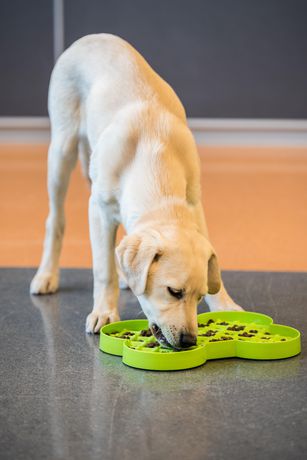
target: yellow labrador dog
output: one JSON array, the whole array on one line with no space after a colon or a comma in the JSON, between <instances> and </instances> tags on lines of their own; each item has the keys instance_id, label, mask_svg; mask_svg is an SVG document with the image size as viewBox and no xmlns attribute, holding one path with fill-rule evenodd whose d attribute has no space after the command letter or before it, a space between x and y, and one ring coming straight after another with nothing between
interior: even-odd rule
<instances>
[{"instance_id":1,"label":"yellow labrador dog","mask_svg":"<svg viewBox=\"0 0 307 460\"><path fill-rule=\"evenodd\" d=\"M52 130L48 161L48 187L50 203L42 261L30 287L31 294L47 294L57 291L59 280L59 259L64 229L64 201L71 173L76 163L79 153L82 165L92 184L89 206L90 235L93 255L94 299L93 309L86 319L86 332L97 333L103 324L119 320L117 305L119 293L118 271L137 297L155 335L160 343L178 348L185 348L195 344L197 331L197 304L204 295L211 310L241 310L228 295L222 283L216 254L209 240L201 202L199 158L193 137L187 125L184 108L172 88L158 76L138 52L121 38L106 34L85 36L74 43L59 59L52 73L49 92L49 111ZM115 250L116 231L120 223L124 224L127 234Z\"/></svg>"}]
</instances>

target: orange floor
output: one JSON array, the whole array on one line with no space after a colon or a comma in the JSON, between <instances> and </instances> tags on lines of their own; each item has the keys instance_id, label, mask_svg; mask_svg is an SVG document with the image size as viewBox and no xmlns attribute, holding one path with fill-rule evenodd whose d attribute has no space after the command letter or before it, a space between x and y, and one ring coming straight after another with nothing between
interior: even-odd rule
<instances>
[{"instance_id":1,"label":"orange floor","mask_svg":"<svg viewBox=\"0 0 307 460\"><path fill-rule=\"evenodd\" d=\"M203 200L212 241L219 255L222 269L256 270L307 271L307 149L224 148L200 148L202 166ZM39 263L42 246L45 219L47 212L46 175L46 158L47 146L9 146L1 145L0 150L0 266L35 266ZM61 263L62 267L91 267L91 258L88 234L87 213L88 187L77 168L73 175L66 206L67 214L67 224Z\"/></svg>"}]
</instances>

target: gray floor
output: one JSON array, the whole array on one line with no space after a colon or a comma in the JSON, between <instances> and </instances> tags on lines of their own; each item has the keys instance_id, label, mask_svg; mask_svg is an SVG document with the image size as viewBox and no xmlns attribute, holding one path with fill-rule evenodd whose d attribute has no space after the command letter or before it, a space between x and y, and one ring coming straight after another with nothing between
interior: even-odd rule
<instances>
[{"instance_id":1,"label":"gray floor","mask_svg":"<svg viewBox=\"0 0 307 460\"><path fill-rule=\"evenodd\" d=\"M223 279L235 299L248 309L272 315L276 322L299 328L303 334L303 351L301 355L287 360L264 362L234 359L211 361L194 370L164 373L135 370L122 364L120 358L101 353L98 349L98 337L85 336L84 331L85 317L91 306L91 273L85 270L63 270L61 293L52 296L31 298L27 292L33 269L1 269L0 274L1 331L0 336L1 363L0 374L0 396L1 400L0 423L0 459L124 459L190 459L307 459L307 361L306 357L307 307L307 274L252 273L226 272ZM141 311L131 293L124 291L121 300L122 319L142 317Z\"/></svg>"}]
</instances>

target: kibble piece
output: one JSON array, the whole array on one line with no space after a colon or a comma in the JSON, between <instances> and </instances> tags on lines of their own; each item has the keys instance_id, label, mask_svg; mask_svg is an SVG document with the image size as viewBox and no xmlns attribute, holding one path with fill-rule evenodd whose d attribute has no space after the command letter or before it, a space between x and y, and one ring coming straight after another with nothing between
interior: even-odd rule
<instances>
[{"instance_id":1,"label":"kibble piece","mask_svg":"<svg viewBox=\"0 0 307 460\"><path fill-rule=\"evenodd\" d=\"M265 332L265 335L271 335L270 332Z\"/></svg>"},{"instance_id":2,"label":"kibble piece","mask_svg":"<svg viewBox=\"0 0 307 460\"><path fill-rule=\"evenodd\" d=\"M230 324L224 321L216 324L219 325L224 325L225 326Z\"/></svg>"},{"instance_id":3,"label":"kibble piece","mask_svg":"<svg viewBox=\"0 0 307 460\"><path fill-rule=\"evenodd\" d=\"M200 336L208 337L213 336L218 332L213 330L209 330L205 332L206 333L200 334L198 335Z\"/></svg>"},{"instance_id":4,"label":"kibble piece","mask_svg":"<svg viewBox=\"0 0 307 460\"><path fill-rule=\"evenodd\" d=\"M213 319L209 319L207 323L206 322L206 326L208 326L213 323L214 323L214 320Z\"/></svg>"},{"instance_id":5,"label":"kibble piece","mask_svg":"<svg viewBox=\"0 0 307 460\"><path fill-rule=\"evenodd\" d=\"M146 344L145 347L150 348L154 348L159 346L159 343L157 342L150 342Z\"/></svg>"},{"instance_id":6,"label":"kibble piece","mask_svg":"<svg viewBox=\"0 0 307 460\"><path fill-rule=\"evenodd\" d=\"M219 338L214 338L209 340L209 342L215 342L229 340L233 340L233 338L231 337L223 337L223 336Z\"/></svg>"},{"instance_id":7,"label":"kibble piece","mask_svg":"<svg viewBox=\"0 0 307 460\"><path fill-rule=\"evenodd\" d=\"M238 334L239 336L246 337L254 337L254 334L250 334L245 331L246 332L241 333L243 334Z\"/></svg>"},{"instance_id":8,"label":"kibble piece","mask_svg":"<svg viewBox=\"0 0 307 460\"><path fill-rule=\"evenodd\" d=\"M245 326L244 325L240 326L241 325L232 325L234 326L230 326L226 329L228 330L235 331L240 331L245 329Z\"/></svg>"},{"instance_id":9,"label":"kibble piece","mask_svg":"<svg viewBox=\"0 0 307 460\"><path fill-rule=\"evenodd\" d=\"M146 329L148 330L141 330L140 335L140 336L144 337L148 337L152 336L152 333L150 329Z\"/></svg>"},{"instance_id":10,"label":"kibble piece","mask_svg":"<svg viewBox=\"0 0 307 460\"><path fill-rule=\"evenodd\" d=\"M199 323L198 322L198 327L205 327L205 324Z\"/></svg>"},{"instance_id":11,"label":"kibble piece","mask_svg":"<svg viewBox=\"0 0 307 460\"><path fill-rule=\"evenodd\" d=\"M282 341L286 341L286 339L284 338L279 339Z\"/></svg>"},{"instance_id":12,"label":"kibble piece","mask_svg":"<svg viewBox=\"0 0 307 460\"><path fill-rule=\"evenodd\" d=\"M258 330L251 330L248 332L255 334L259 333L258 332Z\"/></svg>"}]
</instances>

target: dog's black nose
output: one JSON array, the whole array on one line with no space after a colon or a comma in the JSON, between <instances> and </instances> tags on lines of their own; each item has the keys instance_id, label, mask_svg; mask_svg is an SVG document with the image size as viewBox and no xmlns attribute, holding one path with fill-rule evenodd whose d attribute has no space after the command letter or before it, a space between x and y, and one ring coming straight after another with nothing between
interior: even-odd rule
<instances>
[{"instance_id":1,"label":"dog's black nose","mask_svg":"<svg viewBox=\"0 0 307 460\"><path fill-rule=\"evenodd\" d=\"M180 338L180 347L182 348L186 348L191 347L196 345L197 337L194 335L193 335L186 333L181 333Z\"/></svg>"}]
</instances>

